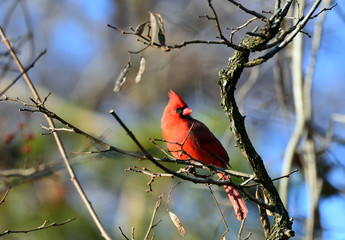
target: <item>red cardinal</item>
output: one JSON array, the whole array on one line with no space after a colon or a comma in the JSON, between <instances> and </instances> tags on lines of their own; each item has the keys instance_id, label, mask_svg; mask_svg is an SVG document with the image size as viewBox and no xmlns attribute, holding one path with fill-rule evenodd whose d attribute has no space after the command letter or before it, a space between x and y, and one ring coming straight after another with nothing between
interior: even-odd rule
<instances>
[{"instance_id":1,"label":"red cardinal","mask_svg":"<svg viewBox=\"0 0 345 240\"><path fill-rule=\"evenodd\" d=\"M170 100L164 111L161 121L162 133L164 139L167 143L168 148L175 158L183 160L190 159L190 158L199 160L204 163L227 169L229 158L227 152L219 141L203 123L191 117L192 110L188 106L176 93L170 90L169 95ZM232 204L238 220L242 220L247 217L248 210L243 200L236 189L230 186L224 185L225 190ZM220 172L216 174L223 180L228 180L229 178ZM181 144L183 150L181 152Z\"/></svg>"}]
</instances>

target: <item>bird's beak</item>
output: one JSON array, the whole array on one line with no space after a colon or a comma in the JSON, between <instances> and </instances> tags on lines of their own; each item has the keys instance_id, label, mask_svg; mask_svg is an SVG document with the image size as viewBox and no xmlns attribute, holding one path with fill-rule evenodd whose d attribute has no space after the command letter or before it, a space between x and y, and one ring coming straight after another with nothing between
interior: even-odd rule
<instances>
[{"instance_id":1,"label":"bird's beak","mask_svg":"<svg viewBox=\"0 0 345 240\"><path fill-rule=\"evenodd\" d=\"M185 109L184 107L182 114L183 116L187 116L191 114L192 112L192 110L190 108L186 107Z\"/></svg>"}]
</instances>

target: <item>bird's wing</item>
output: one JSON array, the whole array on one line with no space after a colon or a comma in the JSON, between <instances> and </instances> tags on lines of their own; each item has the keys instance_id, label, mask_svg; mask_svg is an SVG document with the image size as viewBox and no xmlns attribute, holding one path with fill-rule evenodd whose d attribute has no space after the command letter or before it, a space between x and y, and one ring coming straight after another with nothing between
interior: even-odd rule
<instances>
[{"instance_id":1,"label":"bird's wing","mask_svg":"<svg viewBox=\"0 0 345 240\"><path fill-rule=\"evenodd\" d=\"M224 168L226 167L229 161L228 155L226 151L220 142L206 126L202 122L195 120L192 124L193 126L190 132L190 136L188 137L199 150L200 152L199 156L199 160L205 163L210 164Z\"/></svg>"}]
</instances>

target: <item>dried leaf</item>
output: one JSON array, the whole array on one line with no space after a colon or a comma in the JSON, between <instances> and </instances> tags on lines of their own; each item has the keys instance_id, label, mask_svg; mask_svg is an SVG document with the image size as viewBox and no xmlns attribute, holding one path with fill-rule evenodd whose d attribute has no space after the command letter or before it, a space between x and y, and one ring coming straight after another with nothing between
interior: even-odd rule
<instances>
[{"instance_id":1,"label":"dried leaf","mask_svg":"<svg viewBox=\"0 0 345 240\"><path fill-rule=\"evenodd\" d=\"M128 76L131 65L131 61L129 60L127 64L126 64L124 68L123 67L115 82L115 85L113 90L114 92L118 92L120 91Z\"/></svg>"},{"instance_id":2,"label":"dried leaf","mask_svg":"<svg viewBox=\"0 0 345 240\"><path fill-rule=\"evenodd\" d=\"M221 240L226 240L225 234L227 233L224 233L221 238Z\"/></svg>"},{"instance_id":3,"label":"dried leaf","mask_svg":"<svg viewBox=\"0 0 345 240\"><path fill-rule=\"evenodd\" d=\"M158 39L161 46L165 46L165 36L163 30L162 32L160 28L158 34Z\"/></svg>"},{"instance_id":4,"label":"dried leaf","mask_svg":"<svg viewBox=\"0 0 345 240\"><path fill-rule=\"evenodd\" d=\"M164 35L165 33L164 26L162 17L161 16L159 13L155 13L156 17L157 15L159 28L161 30Z\"/></svg>"},{"instance_id":5,"label":"dried leaf","mask_svg":"<svg viewBox=\"0 0 345 240\"><path fill-rule=\"evenodd\" d=\"M159 28L158 35L158 39L161 46L161 50L167 52L171 50L166 46L165 38L166 40L165 35L165 31L162 17L161 16L159 13L155 13L156 17L157 16Z\"/></svg>"},{"instance_id":6,"label":"dried leaf","mask_svg":"<svg viewBox=\"0 0 345 240\"><path fill-rule=\"evenodd\" d=\"M166 46L165 41L165 36L163 32L162 33L161 29L159 29L158 38L159 42L161 46L161 50L167 52L171 50Z\"/></svg>"},{"instance_id":7,"label":"dried leaf","mask_svg":"<svg viewBox=\"0 0 345 240\"><path fill-rule=\"evenodd\" d=\"M138 83L142 80L141 79L146 67L146 61L144 57L141 57L140 61L139 68L137 75L135 79L135 82Z\"/></svg>"},{"instance_id":8,"label":"dried leaf","mask_svg":"<svg viewBox=\"0 0 345 240\"><path fill-rule=\"evenodd\" d=\"M177 216L169 210L168 209L169 215L172 221L178 230L181 236L184 236L185 234L185 230L182 225L182 224Z\"/></svg>"},{"instance_id":9,"label":"dried leaf","mask_svg":"<svg viewBox=\"0 0 345 240\"><path fill-rule=\"evenodd\" d=\"M157 26L157 21L156 17L153 13L149 11L150 17L151 34L151 45L153 45L155 41L157 34L158 29Z\"/></svg>"},{"instance_id":10,"label":"dried leaf","mask_svg":"<svg viewBox=\"0 0 345 240\"><path fill-rule=\"evenodd\" d=\"M145 27L148 22L145 22L137 26L135 30L135 34L141 36L143 32Z\"/></svg>"}]
</instances>

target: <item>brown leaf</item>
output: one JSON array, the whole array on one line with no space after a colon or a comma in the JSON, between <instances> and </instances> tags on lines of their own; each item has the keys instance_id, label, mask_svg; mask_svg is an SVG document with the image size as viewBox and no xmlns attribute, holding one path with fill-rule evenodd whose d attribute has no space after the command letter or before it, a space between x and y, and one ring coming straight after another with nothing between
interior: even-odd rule
<instances>
[{"instance_id":1,"label":"brown leaf","mask_svg":"<svg viewBox=\"0 0 345 240\"><path fill-rule=\"evenodd\" d=\"M161 46L164 47L165 45L165 36L163 30L162 32L160 28L158 34L158 39Z\"/></svg>"},{"instance_id":2,"label":"brown leaf","mask_svg":"<svg viewBox=\"0 0 345 240\"><path fill-rule=\"evenodd\" d=\"M224 233L221 238L221 240L226 240L225 234L227 233Z\"/></svg>"},{"instance_id":3,"label":"brown leaf","mask_svg":"<svg viewBox=\"0 0 345 240\"><path fill-rule=\"evenodd\" d=\"M135 30L135 34L141 36L143 32L145 27L148 22L145 22L137 26Z\"/></svg>"},{"instance_id":4,"label":"brown leaf","mask_svg":"<svg viewBox=\"0 0 345 240\"><path fill-rule=\"evenodd\" d=\"M162 17L161 16L159 13L155 13L156 17L157 15L159 28L161 30L164 35L165 33L164 26Z\"/></svg>"},{"instance_id":5,"label":"brown leaf","mask_svg":"<svg viewBox=\"0 0 345 240\"><path fill-rule=\"evenodd\" d=\"M169 52L171 50L166 46L165 41L165 36L161 30L159 30L158 36L159 42L161 46L161 50L165 52Z\"/></svg>"},{"instance_id":6,"label":"brown leaf","mask_svg":"<svg viewBox=\"0 0 345 240\"><path fill-rule=\"evenodd\" d=\"M115 82L115 85L113 91L115 92L119 92L122 88L122 87L126 80L128 76L131 65L131 61L129 60L127 64L123 67Z\"/></svg>"},{"instance_id":7,"label":"brown leaf","mask_svg":"<svg viewBox=\"0 0 345 240\"><path fill-rule=\"evenodd\" d=\"M158 30L157 25L157 21L156 17L153 13L149 11L150 17L151 34L151 45L153 45L155 41L157 34Z\"/></svg>"},{"instance_id":8,"label":"brown leaf","mask_svg":"<svg viewBox=\"0 0 345 240\"><path fill-rule=\"evenodd\" d=\"M139 69L135 79L135 82L138 83L142 80L141 79L146 67L146 61L144 57L141 57L139 67Z\"/></svg>"},{"instance_id":9,"label":"brown leaf","mask_svg":"<svg viewBox=\"0 0 345 240\"><path fill-rule=\"evenodd\" d=\"M177 216L169 210L168 209L169 215L172 221L178 230L181 236L184 236L185 234L185 229L183 227L181 222Z\"/></svg>"},{"instance_id":10,"label":"brown leaf","mask_svg":"<svg viewBox=\"0 0 345 240\"><path fill-rule=\"evenodd\" d=\"M159 13L155 13L156 17L157 16L159 29L158 34L158 39L161 46L161 50L167 52L171 50L166 46L166 44L165 30L164 27L163 20L160 14Z\"/></svg>"}]
</instances>

